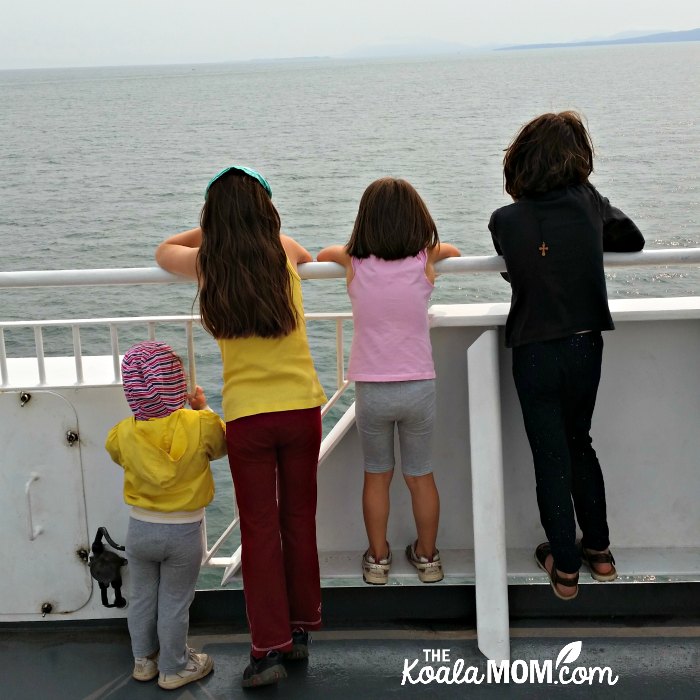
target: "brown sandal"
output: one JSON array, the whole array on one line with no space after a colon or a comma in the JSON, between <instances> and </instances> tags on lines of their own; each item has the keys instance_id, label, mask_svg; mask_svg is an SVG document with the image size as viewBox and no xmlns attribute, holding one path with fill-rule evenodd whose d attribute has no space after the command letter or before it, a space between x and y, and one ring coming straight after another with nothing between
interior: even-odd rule
<instances>
[{"instance_id":1,"label":"brown sandal","mask_svg":"<svg viewBox=\"0 0 700 700\"><path fill-rule=\"evenodd\" d=\"M536 548L535 555L535 559L538 566L548 574L551 586L555 594L559 599L567 601L576 598L578 594L578 587L579 575L578 571L574 576L564 578L557 572L556 567L553 562L551 571L547 569L545 565L546 559L551 553L551 547L548 541L541 544ZM562 595L557 589L557 585L575 589L572 595Z\"/></svg>"},{"instance_id":2,"label":"brown sandal","mask_svg":"<svg viewBox=\"0 0 700 700\"><path fill-rule=\"evenodd\" d=\"M578 543L582 561L590 571L591 575L593 579L602 582L609 582L615 580L618 575L615 566L615 559L610 551L603 553L594 552L583 547L582 542ZM611 571L605 574L598 572L595 567L596 564L610 564L612 567Z\"/></svg>"}]
</instances>

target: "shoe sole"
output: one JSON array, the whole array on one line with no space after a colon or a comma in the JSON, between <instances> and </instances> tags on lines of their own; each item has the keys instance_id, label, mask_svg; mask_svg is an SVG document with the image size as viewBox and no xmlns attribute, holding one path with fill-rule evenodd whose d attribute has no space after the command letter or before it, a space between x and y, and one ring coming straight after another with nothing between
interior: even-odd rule
<instances>
[{"instance_id":1,"label":"shoe sole","mask_svg":"<svg viewBox=\"0 0 700 700\"><path fill-rule=\"evenodd\" d=\"M406 551L406 557L408 561L417 571L419 580L424 583L432 583L441 581L444 577L444 573L442 569L438 571L429 571L426 565L415 561L411 556L409 547Z\"/></svg>"},{"instance_id":2,"label":"shoe sole","mask_svg":"<svg viewBox=\"0 0 700 700\"><path fill-rule=\"evenodd\" d=\"M140 682L146 682L151 680L157 677L159 674L157 667L154 672L149 675L145 674L140 674L132 673L132 678Z\"/></svg>"},{"instance_id":3,"label":"shoe sole","mask_svg":"<svg viewBox=\"0 0 700 700\"><path fill-rule=\"evenodd\" d=\"M255 687L277 683L278 681L287 677L286 669L280 664L277 665L273 666L260 673L255 675L248 679L243 679L241 683L242 687Z\"/></svg>"},{"instance_id":4,"label":"shoe sole","mask_svg":"<svg viewBox=\"0 0 700 700\"><path fill-rule=\"evenodd\" d=\"M363 572L363 578L364 582L373 585L385 585L388 581L388 573L382 576L382 575Z\"/></svg>"},{"instance_id":5,"label":"shoe sole","mask_svg":"<svg viewBox=\"0 0 700 700\"><path fill-rule=\"evenodd\" d=\"M439 572L438 574L432 573L426 573L417 567L418 571L418 576L420 581L424 583L434 583L443 580L444 576L444 572Z\"/></svg>"},{"instance_id":6,"label":"shoe sole","mask_svg":"<svg viewBox=\"0 0 700 700\"><path fill-rule=\"evenodd\" d=\"M307 646L303 645L301 645L292 648L292 650L283 654L283 658L286 660L301 660L309 658L309 651Z\"/></svg>"},{"instance_id":7,"label":"shoe sole","mask_svg":"<svg viewBox=\"0 0 700 700\"><path fill-rule=\"evenodd\" d=\"M213 659L209 657L207 664L203 666L199 673L191 675L171 681L161 681L159 678L158 685L159 687L166 690L170 690L178 688L201 679L208 675L214 668Z\"/></svg>"},{"instance_id":8,"label":"shoe sole","mask_svg":"<svg viewBox=\"0 0 700 700\"><path fill-rule=\"evenodd\" d=\"M424 583L432 583L441 581L444 577L444 573L441 569L439 572L433 572L427 571L416 564L413 560L409 558L408 560L411 565L417 570L419 580Z\"/></svg>"},{"instance_id":9,"label":"shoe sole","mask_svg":"<svg viewBox=\"0 0 700 700\"><path fill-rule=\"evenodd\" d=\"M616 580L618 576L617 570L613 568L612 572L608 574L602 574L598 573L593 569L591 565L584 560L582 560L583 564L589 569L590 574L593 579L599 582L610 582Z\"/></svg>"},{"instance_id":10,"label":"shoe sole","mask_svg":"<svg viewBox=\"0 0 700 700\"><path fill-rule=\"evenodd\" d=\"M577 583L575 594L568 596L564 596L557 590L551 574L549 570L547 570L544 564L540 562L540 561L535 554L534 558L538 567L548 575L549 582L553 592L557 598L563 601L569 601L573 600L578 597L579 588Z\"/></svg>"}]
</instances>

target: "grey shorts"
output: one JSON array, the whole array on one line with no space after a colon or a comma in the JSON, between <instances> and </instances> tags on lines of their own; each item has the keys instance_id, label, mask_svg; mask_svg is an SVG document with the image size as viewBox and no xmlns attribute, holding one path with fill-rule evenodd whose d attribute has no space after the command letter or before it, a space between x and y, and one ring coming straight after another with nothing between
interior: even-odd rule
<instances>
[{"instance_id":1,"label":"grey shorts","mask_svg":"<svg viewBox=\"0 0 700 700\"><path fill-rule=\"evenodd\" d=\"M394 425L398 428L399 441L403 474L407 476L421 476L432 472L432 439L435 414L435 379L427 380L386 382L355 382L356 422L363 451L365 472L380 473L391 471L395 467L394 444Z\"/></svg>"}]
</instances>

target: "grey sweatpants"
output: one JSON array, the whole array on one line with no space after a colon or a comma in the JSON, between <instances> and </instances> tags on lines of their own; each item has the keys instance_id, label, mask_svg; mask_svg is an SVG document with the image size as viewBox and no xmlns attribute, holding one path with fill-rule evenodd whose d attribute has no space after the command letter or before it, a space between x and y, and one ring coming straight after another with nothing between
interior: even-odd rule
<instances>
[{"instance_id":1,"label":"grey sweatpants","mask_svg":"<svg viewBox=\"0 0 700 700\"><path fill-rule=\"evenodd\" d=\"M187 638L189 623L189 609L194 596L203 550L201 523L173 524L150 523L130 518L126 542L129 576L129 588L127 617L134 658L149 656L160 649L158 667L162 673L173 673L185 668L187 661Z\"/></svg>"}]
</instances>

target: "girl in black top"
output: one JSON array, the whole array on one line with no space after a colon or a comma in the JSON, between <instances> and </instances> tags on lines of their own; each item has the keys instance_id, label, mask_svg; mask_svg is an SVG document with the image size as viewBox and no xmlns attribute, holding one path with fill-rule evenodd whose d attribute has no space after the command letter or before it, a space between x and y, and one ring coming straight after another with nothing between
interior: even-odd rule
<instances>
[{"instance_id":1,"label":"girl in black top","mask_svg":"<svg viewBox=\"0 0 700 700\"><path fill-rule=\"evenodd\" d=\"M537 564L548 573L554 593L561 599L574 599L578 592L578 572L582 558L596 580L612 581L617 575L610 550L603 476L589 435L601 368L603 342L601 331L614 329L608 306L603 264L603 251L640 251L645 241L636 225L597 191L587 180L593 169L593 149L589 134L576 111L543 114L522 127L504 156L504 186L515 202L494 212L488 225L498 254L504 256L513 296L506 326L506 345L513 348L513 373L535 466L538 504L542 523L548 540L535 550ZM582 542L577 545L575 513L582 532Z\"/></svg>"}]
</instances>

